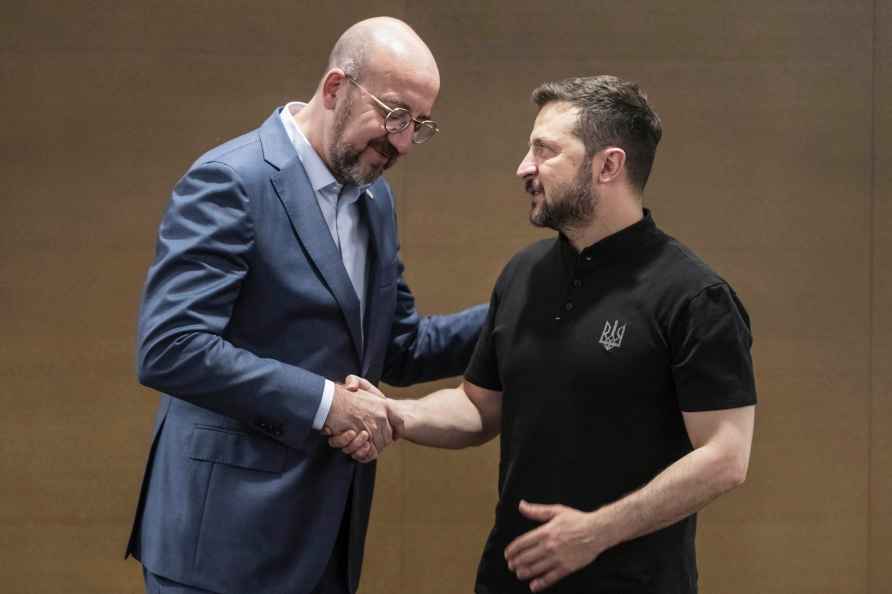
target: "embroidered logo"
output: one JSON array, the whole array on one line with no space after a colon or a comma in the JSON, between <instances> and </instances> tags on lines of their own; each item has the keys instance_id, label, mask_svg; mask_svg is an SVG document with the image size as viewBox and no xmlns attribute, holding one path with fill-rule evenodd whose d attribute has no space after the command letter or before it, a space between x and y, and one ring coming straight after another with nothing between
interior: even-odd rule
<instances>
[{"instance_id":1,"label":"embroidered logo","mask_svg":"<svg viewBox=\"0 0 892 594\"><path fill-rule=\"evenodd\" d=\"M606 322L599 341L598 342L603 345L606 351L608 351L621 346L621 345L626 328L626 324L619 326L619 320L617 320L612 324L608 321Z\"/></svg>"}]
</instances>

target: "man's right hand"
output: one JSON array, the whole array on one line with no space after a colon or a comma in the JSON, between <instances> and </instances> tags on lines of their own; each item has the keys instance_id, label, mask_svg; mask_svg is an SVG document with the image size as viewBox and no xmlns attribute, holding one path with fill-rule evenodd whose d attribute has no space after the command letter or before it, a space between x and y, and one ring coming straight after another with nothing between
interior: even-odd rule
<instances>
[{"instance_id":1,"label":"man's right hand","mask_svg":"<svg viewBox=\"0 0 892 594\"><path fill-rule=\"evenodd\" d=\"M387 400L363 388L335 384L335 390L330 410L325 425L332 435L343 435L351 433L355 436L361 436L365 431L366 439L371 438L370 448L374 448L376 455L394 441L394 432L388 417ZM365 445L364 441L357 444L358 448Z\"/></svg>"},{"instance_id":2,"label":"man's right hand","mask_svg":"<svg viewBox=\"0 0 892 594\"><path fill-rule=\"evenodd\" d=\"M367 463L377 458L380 452L380 448L376 448L375 444L369 441L369 433L365 431L357 431L350 429L343 432L338 432L327 426L324 431L329 437L329 446L340 450L360 462ZM402 436L404 428L404 421L401 414L395 410L400 401L389 399L373 384L367 380L355 375L350 375L346 378L344 386L351 392L364 391L377 396L384 402L388 410L388 416L394 442Z\"/></svg>"}]
</instances>

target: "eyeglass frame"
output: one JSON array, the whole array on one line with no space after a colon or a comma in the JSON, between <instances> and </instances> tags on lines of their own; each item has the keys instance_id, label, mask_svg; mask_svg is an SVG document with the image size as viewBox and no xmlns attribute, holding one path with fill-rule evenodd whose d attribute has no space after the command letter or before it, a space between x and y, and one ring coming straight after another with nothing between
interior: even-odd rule
<instances>
[{"instance_id":1,"label":"eyeglass frame","mask_svg":"<svg viewBox=\"0 0 892 594\"><path fill-rule=\"evenodd\" d=\"M345 78L364 92L376 102L378 106L386 112L384 126L389 134L399 134L409 127L410 123L414 123L412 138L413 144L424 144L431 140L440 130L436 122L432 120L419 120L413 116L409 110L403 107L391 108L380 99L369 91L363 86L351 75L345 74ZM392 130L388 129L387 124L388 120L392 118L394 113L400 112L405 112L410 118L405 124L397 130ZM431 136L421 141L416 141L416 134L421 125L433 130Z\"/></svg>"}]
</instances>

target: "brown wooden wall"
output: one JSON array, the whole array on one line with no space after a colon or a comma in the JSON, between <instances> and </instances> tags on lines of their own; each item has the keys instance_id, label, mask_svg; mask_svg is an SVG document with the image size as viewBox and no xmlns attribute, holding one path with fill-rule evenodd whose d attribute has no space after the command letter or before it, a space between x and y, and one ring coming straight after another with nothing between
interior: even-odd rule
<instances>
[{"instance_id":1,"label":"brown wooden wall","mask_svg":"<svg viewBox=\"0 0 892 594\"><path fill-rule=\"evenodd\" d=\"M665 133L646 198L659 224L694 248L736 287L753 319L760 404L749 482L702 513L698 546L704 594L879 594L892 591L892 129L892 0L714 2L353 1L5 0L0 7L0 172L5 188L0 207L0 591L17 594L54 592L127 594L143 591L137 564L121 560L146 454L156 396L136 384L133 351L138 301L160 216L172 185L201 151L259 124L277 104L311 95L333 39L349 24L368 15L388 14L408 20L428 42L439 60L444 84L436 112L444 133L416 152L390 176L398 197L403 252L410 282L424 311L446 311L487 299L496 275L511 253L543 234L527 224L527 202L513 173L523 154L534 113L527 95L540 81L573 75L611 73L641 81L664 122ZM382 457L362 589L363 594L469 592L495 500L497 445L464 452L442 452L400 444ZM420 396L430 385L393 393Z\"/></svg>"}]
</instances>

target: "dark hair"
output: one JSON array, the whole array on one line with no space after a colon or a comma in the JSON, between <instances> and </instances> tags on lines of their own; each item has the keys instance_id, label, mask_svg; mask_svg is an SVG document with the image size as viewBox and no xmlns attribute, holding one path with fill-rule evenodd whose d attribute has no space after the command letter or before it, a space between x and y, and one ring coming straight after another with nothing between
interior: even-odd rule
<instances>
[{"instance_id":1,"label":"dark hair","mask_svg":"<svg viewBox=\"0 0 892 594\"><path fill-rule=\"evenodd\" d=\"M630 182L639 192L644 189L651 171L657 146L662 136L662 125L659 117L649 106L646 95L635 83L622 80L614 76L602 75L590 77L580 77L544 83L532 92L532 101L541 108L550 102L563 101L570 103L580 111L575 132L584 143L588 158L609 145L621 148L626 152L626 170Z\"/></svg>"}]
</instances>

